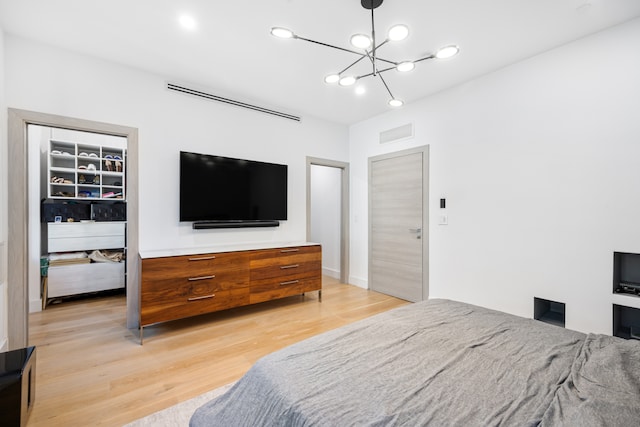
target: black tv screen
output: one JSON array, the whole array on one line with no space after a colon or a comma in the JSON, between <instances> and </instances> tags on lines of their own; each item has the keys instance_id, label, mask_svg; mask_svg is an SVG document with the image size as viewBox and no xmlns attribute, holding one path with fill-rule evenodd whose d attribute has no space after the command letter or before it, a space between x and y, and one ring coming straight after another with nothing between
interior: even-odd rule
<instances>
[{"instance_id":1,"label":"black tv screen","mask_svg":"<svg viewBox=\"0 0 640 427\"><path fill-rule=\"evenodd\" d=\"M287 165L269 163L187 152L180 152L180 221L267 221L287 219Z\"/></svg>"}]
</instances>

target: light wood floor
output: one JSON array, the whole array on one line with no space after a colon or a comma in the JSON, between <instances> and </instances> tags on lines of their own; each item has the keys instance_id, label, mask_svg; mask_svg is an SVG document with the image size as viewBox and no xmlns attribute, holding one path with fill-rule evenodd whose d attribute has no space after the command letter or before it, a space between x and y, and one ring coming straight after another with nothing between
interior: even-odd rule
<instances>
[{"instance_id":1,"label":"light wood floor","mask_svg":"<svg viewBox=\"0 0 640 427\"><path fill-rule=\"evenodd\" d=\"M303 339L405 304L405 301L324 278L322 303L318 301L316 292L294 297L158 325L145 328L144 346L140 346L138 332L126 329L126 309L124 295L65 303L48 307L44 312L30 314L30 344L37 347L35 404L27 426L81 426L94 425L119 426L239 379L260 357Z\"/></svg>"}]
</instances>

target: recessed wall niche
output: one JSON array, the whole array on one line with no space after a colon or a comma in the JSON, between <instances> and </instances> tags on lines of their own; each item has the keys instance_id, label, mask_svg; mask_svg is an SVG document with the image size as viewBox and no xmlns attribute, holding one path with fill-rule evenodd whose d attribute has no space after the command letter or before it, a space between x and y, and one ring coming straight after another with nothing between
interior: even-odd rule
<instances>
[{"instance_id":1,"label":"recessed wall niche","mask_svg":"<svg viewBox=\"0 0 640 427\"><path fill-rule=\"evenodd\" d=\"M640 295L640 254L620 252L614 252L613 279L613 289L614 293L624 293L634 295Z\"/></svg>"},{"instance_id":2,"label":"recessed wall niche","mask_svg":"<svg viewBox=\"0 0 640 427\"><path fill-rule=\"evenodd\" d=\"M613 304L613 335L619 337L627 339L633 339L640 340L640 309Z\"/></svg>"},{"instance_id":3,"label":"recessed wall niche","mask_svg":"<svg viewBox=\"0 0 640 427\"><path fill-rule=\"evenodd\" d=\"M565 303L548 300L536 297L534 297L534 319L557 326L565 327Z\"/></svg>"}]
</instances>

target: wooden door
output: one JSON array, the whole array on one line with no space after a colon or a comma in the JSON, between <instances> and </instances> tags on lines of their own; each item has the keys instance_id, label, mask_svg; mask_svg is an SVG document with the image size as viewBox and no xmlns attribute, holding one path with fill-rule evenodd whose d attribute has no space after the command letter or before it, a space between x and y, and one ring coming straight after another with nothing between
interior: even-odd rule
<instances>
[{"instance_id":1,"label":"wooden door","mask_svg":"<svg viewBox=\"0 0 640 427\"><path fill-rule=\"evenodd\" d=\"M428 234L426 228L428 169L428 155L427 146L416 149L370 158L369 163L369 245L369 279L370 289L411 301L419 301L428 298L428 272L427 268Z\"/></svg>"}]
</instances>

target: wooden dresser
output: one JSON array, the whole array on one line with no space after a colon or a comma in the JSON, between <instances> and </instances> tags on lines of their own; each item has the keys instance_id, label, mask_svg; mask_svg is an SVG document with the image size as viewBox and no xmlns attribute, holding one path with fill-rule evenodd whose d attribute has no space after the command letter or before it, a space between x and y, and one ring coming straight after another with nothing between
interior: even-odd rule
<instances>
[{"instance_id":1,"label":"wooden dresser","mask_svg":"<svg viewBox=\"0 0 640 427\"><path fill-rule=\"evenodd\" d=\"M144 327L153 324L281 298L317 290L321 300L321 245L305 243L304 244L254 249L221 251L184 251L191 253L175 255L151 253L141 254L140 321L140 339L142 344Z\"/></svg>"}]
</instances>

